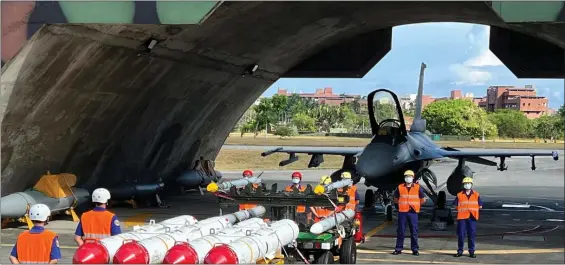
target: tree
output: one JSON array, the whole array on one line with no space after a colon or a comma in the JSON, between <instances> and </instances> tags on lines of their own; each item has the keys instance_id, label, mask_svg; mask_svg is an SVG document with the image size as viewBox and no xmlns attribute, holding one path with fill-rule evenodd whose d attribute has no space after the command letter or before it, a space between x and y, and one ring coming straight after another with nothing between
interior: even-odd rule
<instances>
[{"instance_id":1,"label":"tree","mask_svg":"<svg viewBox=\"0 0 565 265\"><path fill-rule=\"evenodd\" d=\"M280 136L280 138L293 136L298 135L298 132L296 127L294 126L288 126L282 125L276 127L275 135Z\"/></svg>"},{"instance_id":2,"label":"tree","mask_svg":"<svg viewBox=\"0 0 565 265\"><path fill-rule=\"evenodd\" d=\"M292 123L296 126L299 131L312 132L316 131L316 127L315 124L316 120L313 118L304 113L298 113L294 115L292 119Z\"/></svg>"},{"instance_id":3,"label":"tree","mask_svg":"<svg viewBox=\"0 0 565 265\"><path fill-rule=\"evenodd\" d=\"M474 104L472 101L463 99L458 99L454 100L444 100L434 102L426 106L422 113L422 117L427 121L427 129L435 133L450 135L464 135L476 137L482 136L483 132L488 136L496 135L497 131L495 126L487 119L487 115L485 111Z\"/></svg>"},{"instance_id":4,"label":"tree","mask_svg":"<svg viewBox=\"0 0 565 265\"><path fill-rule=\"evenodd\" d=\"M533 129L534 127L534 134L538 137L544 139L556 138L559 137L559 129L558 125L559 117L557 116L546 116L544 115L539 118L535 119Z\"/></svg>"},{"instance_id":5,"label":"tree","mask_svg":"<svg viewBox=\"0 0 565 265\"><path fill-rule=\"evenodd\" d=\"M517 110L509 109L501 109L489 114L489 120L497 126L499 136L504 137L514 138L523 137L527 137L528 135L529 124L530 122L525 115L521 112Z\"/></svg>"},{"instance_id":6,"label":"tree","mask_svg":"<svg viewBox=\"0 0 565 265\"><path fill-rule=\"evenodd\" d=\"M399 119L399 116L396 107L396 105L388 103L381 103L380 101L376 101L373 106L374 110L374 115L376 119L377 123L379 123L387 119Z\"/></svg>"}]
</instances>

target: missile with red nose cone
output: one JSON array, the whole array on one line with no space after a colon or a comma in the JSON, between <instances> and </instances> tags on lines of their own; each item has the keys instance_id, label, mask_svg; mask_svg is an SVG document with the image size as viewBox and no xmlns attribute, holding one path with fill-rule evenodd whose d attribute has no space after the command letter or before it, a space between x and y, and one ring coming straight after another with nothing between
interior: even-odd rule
<instances>
[{"instance_id":1,"label":"missile with red nose cone","mask_svg":"<svg viewBox=\"0 0 565 265\"><path fill-rule=\"evenodd\" d=\"M168 251L163 261L163 264L202 264L205 256L214 246L222 244L227 244L245 236L249 236L254 232L268 225L260 218L252 218L241 222L232 227L221 230L218 234L210 235L188 242L190 243L179 242Z\"/></svg>"},{"instance_id":2,"label":"missile with red nose cone","mask_svg":"<svg viewBox=\"0 0 565 265\"><path fill-rule=\"evenodd\" d=\"M78 248L73 257L73 264L108 264L113 258L117 250L123 245L124 241L131 240L142 240L153 236L157 233L163 233L172 229L177 229L183 226L188 226L197 223L197 219L192 216L188 215L183 215L156 223L152 219L148 225L135 227L133 232L124 233L99 240L100 241L88 241L86 242Z\"/></svg>"},{"instance_id":3,"label":"missile with red nose cone","mask_svg":"<svg viewBox=\"0 0 565 265\"><path fill-rule=\"evenodd\" d=\"M269 227L258 230L250 236L240 238L228 244L213 247L204 259L204 264L247 264L254 263L258 260L265 258L272 259L280 249L297 239L299 232L299 226L292 220L285 219L272 223Z\"/></svg>"},{"instance_id":4,"label":"missile with red nose cone","mask_svg":"<svg viewBox=\"0 0 565 265\"><path fill-rule=\"evenodd\" d=\"M231 226L235 223L253 217L262 216L265 212L265 208L260 205L252 209L239 211L235 213L217 217L208 218L190 226L182 227L173 231L167 231L161 234L135 242L129 242L120 247L113 257L113 264L158 264L162 263L166 253L172 247L178 242L188 242L211 234L215 234L223 229Z\"/></svg>"}]
</instances>

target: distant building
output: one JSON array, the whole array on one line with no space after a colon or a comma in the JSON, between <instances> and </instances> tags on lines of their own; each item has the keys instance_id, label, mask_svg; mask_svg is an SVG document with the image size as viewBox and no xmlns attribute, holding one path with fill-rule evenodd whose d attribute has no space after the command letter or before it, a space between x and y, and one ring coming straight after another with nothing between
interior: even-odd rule
<instances>
[{"instance_id":1,"label":"distant building","mask_svg":"<svg viewBox=\"0 0 565 265\"><path fill-rule=\"evenodd\" d=\"M333 88L329 87L322 88L316 89L315 93L297 93L298 96L302 98L308 98L313 99L320 104L336 106L342 105L340 104L344 103L351 102L356 99L360 99L360 105L362 100L360 95L336 94L333 93ZM278 89L277 95L281 95L290 96L293 94L289 93L287 89ZM364 100L364 104L366 105L366 100Z\"/></svg>"},{"instance_id":2,"label":"distant building","mask_svg":"<svg viewBox=\"0 0 565 265\"><path fill-rule=\"evenodd\" d=\"M549 111L548 108L548 99L545 97L537 96L535 88L531 85L528 85L523 88L519 88L512 86L490 86L487 90L486 102L478 105L489 111L494 111L498 109L514 109L523 112L529 119L538 118L543 115L547 115Z\"/></svg>"}]
</instances>

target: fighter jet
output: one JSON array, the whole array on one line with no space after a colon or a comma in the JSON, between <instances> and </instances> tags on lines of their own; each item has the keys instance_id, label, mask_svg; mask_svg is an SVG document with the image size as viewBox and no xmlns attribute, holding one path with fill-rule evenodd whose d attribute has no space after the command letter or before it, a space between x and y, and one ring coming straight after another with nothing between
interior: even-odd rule
<instances>
[{"instance_id":1,"label":"fighter jet","mask_svg":"<svg viewBox=\"0 0 565 265\"><path fill-rule=\"evenodd\" d=\"M485 150L477 151L462 151L448 147L441 147L435 144L426 134L426 121L421 117L422 111L422 99L424 72L427 65L422 62L415 111L415 117L409 131L407 131L401 106L395 93L386 89L379 89L372 92L368 95L368 110L373 137L368 145L363 148L334 149L330 147L281 147L262 153L262 157L275 153L289 153L289 159L280 162L279 166L285 166L298 160L297 153L307 154L312 156L308 167L318 167L323 161L323 155L339 155L344 156L344 161L341 169L332 174L332 181L338 181L342 172L346 171L351 173L356 184L364 177L364 184L369 187L376 187L376 192L369 188L365 195L365 205L371 205L375 202L379 202L384 206L387 219L392 220L392 200L393 192L399 184L404 183L404 171L409 170L416 172L415 181L422 180L425 184L424 189L427 196L431 198L436 207L444 207L446 199L445 191L440 191L447 185L448 192L454 196L462 190L462 179L466 176L472 176L473 172L466 162L475 163L490 166L498 166L496 162L481 157L485 156L499 158L500 162L498 170L503 171L507 169L505 158L515 156L530 156L532 165L530 169L535 170L534 156L552 156L554 160L559 160L557 151L540 151L522 152ZM447 182L438 186L436 175L429 168L436 159L450 158L458 160L458 164L448 178Z\"/></svg>"}]
</instances>

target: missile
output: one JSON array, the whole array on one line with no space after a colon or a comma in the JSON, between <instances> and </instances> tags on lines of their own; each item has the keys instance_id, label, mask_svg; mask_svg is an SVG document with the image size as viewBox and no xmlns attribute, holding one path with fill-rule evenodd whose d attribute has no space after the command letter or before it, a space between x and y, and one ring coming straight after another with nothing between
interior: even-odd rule
<instances>
[{"instance_id":1,"label":"missile","mask_svg":"<svg viewBox=\"0 0 565 265\"><path fill-rule=\"evenodd\" d=\"M192 188L205 187L210 183L214 181L218 181L222 176L219 171L215 171L216 175L217 176L215 180L213 176L209 176L204 172L200 170L187 170L176 179L176 183L180 185L188 188Z\"/></svg>"},{"instance_id":2,"label":"missile","mask_svg":"<svg viewBox=\"0 0 565 265\"><path fill-rule=\"evenodd\" d=\"M174 230L184 226L189 226L198 222L193 216L187 215L182 215L156 223L152 219L149 224L144 226L136 226L133 228L133 232L124 233L99 240L100 241L88 241L86 242L78 248L73 257L73 264L108 264L113 258L117 250L122 246L125 241L132 240L138 241L155 236L155 233L163 233L167 231Z\"/></svg>"},{"instance_id":3,"label":"missile","mask_svg":"<svg viewBox=\"0 0 565 265\"><path fill-rule=\"evenodd\" d=\"M267 226L267 224L260 218L252 218L236 224L232 227L221 230L218 234L210 235L195 240L188 243L179 242L168 251L163 261L163 264L202 264L205 256L215 245L224 244L228 244L240 238L251 235L251 233Z\"/></svg>"},{"instance_id":4,"label":"missile","mask_svg":"<svg viewBox=\"0 0 565 265\"><path fill-rule=\"evenodd\" d=\"M235 213L222 216L209 218L201 221L193 225L179 228L179 229L161 234L135 242L130 242L121 246L115 254L113 258L113 263L118 264L155 264L162 263L165 255L170 248L174 246L176 242L188 242L217 232L232 225L238 221L247 219L253 216L262 216L265 212L265 207L259 206L249 210L243 210Z\"/></svg>"},{"instance_id":5,"label":"missile","mask_svg":"<svg viewBox=\"0 0 565 265\"><path fill-rule=\"evenodd\" d=\"M238 188L244 187L249 184L257 184L261 183L261 178L259 177L251 177L249 178L243 178L235 180L230 181L226 181L222 183L218 183L212 182L207 186L207 191L212 192L217 192L218 190L222 191L226 191L230 189L233 185L234 186Z\"/></svg>"},{"instance_id":6,"label":"missile","mask_svg":"<svg viewBox=\"0 0 565 265\"><path fill-rule=\"evenodd\" d=\"M355 216L355 211L349 209L332 215L331 215L320 221L311 226L310 231L312 233L317 235L322 233L330 229L335 226L342 223L346 220L351 219ZM336 218L337 220L337 225L336 223Z\"/></svg>"},{"instance_id":7,"label":"missile","mask_svg":"<svg viewBox=\"0 0 565 265\"><path fill-rule=\"evenodd\" d=\"M110 192L112 199L117 200L128 200L132 198L140 198L153 196L161 191L164 187L164 182L157 182L159 183L145 184L135 184L119 186L120 187L107 188Z\"/></svg>"},{"instance_id":8,"label":"missile","mask_svg":"<svg viewBox=\"0 0 565 265\"><path fill-rule=\"evenodd\" d=\"M315 187L314 192L315 194L320 195L324 193L330 192L332 190L342 188L344 187L353 185L353 181L350 179L342 179L344 180L337 181L329 184L325 186L319 185Z\"/></svg>"},{"instance_id":9,"label":"missile","mask_svg":"<svg viewBox=\"0 0 565 265\"><path fill-rule=\"evenodd\" d=\"M247 264L254 263L258 260L265 258L272 259L280 249L297 239L299 232L299 226L293 221L288 219L284 219L279 221L272 223L270 227L264 228L257 231L250 236L240 238L228 244L217 246L213 248L204 258L204 264Z\"/></svg>"},{"instance_id":10,"label":"missile","mask_svg":"<svg viewBox=\"0 0 565 265\"><path fill-rule=\"evenodd\" d=\"M52 213L52 214L68 210L72 207L76 196L77 204L81 204L90 200L89 192L85 189L72 187L71 189L75 196L69 196L61 198L55 198L49 197L38 191L32 190L14 193L3 197L0 200L1 207L0 214L3 218L19 218L25 216L28 206L31 206L35 204L44 204L48 206Z\"/></svg>"}]
</instances>

